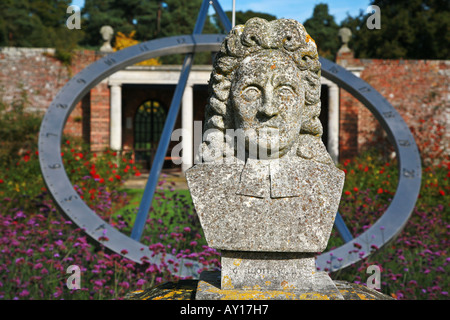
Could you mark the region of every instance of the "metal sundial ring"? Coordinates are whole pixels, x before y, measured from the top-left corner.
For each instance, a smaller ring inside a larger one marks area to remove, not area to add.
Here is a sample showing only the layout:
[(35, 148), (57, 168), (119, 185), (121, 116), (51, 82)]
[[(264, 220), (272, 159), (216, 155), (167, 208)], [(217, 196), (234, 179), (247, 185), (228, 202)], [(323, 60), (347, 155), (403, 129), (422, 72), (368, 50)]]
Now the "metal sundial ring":
[[(187, 80), (192, 60), (191, 53), (203, 51), (218, 51), (225, 35), (201, 35), (202, 24), (200, 20), (205, 19), (209, 1), (203, 1), (201, 12), (193, 35), (178, 36), (148, 41), (122, 50), (104, 57), (87, 67), (70, 80), (59, 92), (49, 107), (42, 122), (39, 135), (39, 157), (42, 174), (48, 189), (61, 211), (96, 241), (106, 232), (110, 241), (103, 242), (105, 247), (140, 264), (144, 255), (150, 263), (159, 263), (162, 258), (158, 255), (151, 257), (152, 253), (147, 246), (139, 242), (159, 173), (160, 167), (153, 166), (143, 197), (137, 219), (131, 237), (126, 236), (97, 216), (76, 193), (64, 169), (61, 154), (61, 144), (63, 129), (70, 114), (80, 100), (96, 85), (103, 79), (127, 66), (155, 57), (173, 54), (187, 54), (180, 78), (180, 83)], [(364, 81), (343, 68), (321, 57), (322, 75), (345, 89), (365, 105), (377, 118), (394, 144), (399, 160), (399, 182), (394, 198), (383, 216), (370, 228), (358, 237), (331, 251), (324, 253), (317, 257), (316, 264), (322, 271), (326, 268), (333, 271), (349, 266), (370, 254), (372, 244), (380, 248), (395, 237), (405, 225), (414, 207), (419, 192), (421, 180), (421, 163), (417, 146), (409, 128), (394, 108), (377, 91)], [(197, 276), (197, 271), (202, 267), (197, 261), (190, 261), (194, 265), (189, 268), (183, 267), (180, 276)], [(228, 31), (230, 24), (216, 0), (211, 0)], [(161, 141), (155, 159), (161, 158), (159, 162), (161, 166), (168, 144), (167, 140), (165, 146)], [(180, 90), (176, 89), (169, 113), (180, 100), (184, 89), (183, 84)], [(166, 140), (171, 136), (170, 124), (162, 130)], [(360, 243), (362, 255), (353, 252), (355, 243)], [(171, 117), (173, 124), (178, 112), (174, 111)], [(127, 253), (123, 255), (122, 250), (126, 249)]]
[[(404, 227), (412, 212), (419, 194), (421, 182), (421, 162), (419, 152), (414, 138), (407, 125), (399, 114), (385, 98), (367, 83), (342, 67), (320, 57), (322, 68), (322, 76), (336, 83), (350, 93), (367, 107), (378, 120), (394, 145), (398, 157), (399, 173), (397, 190), (387, 210), (370, 228), (356, 238), (331, 251), (323, 253), (317, 257), (316, 263), (323, 271), (326, 267), (332, 272), (348, 266), (368, 256), (372, 250), (372, 246), (380, 248), (393, 239)], [(361, 246), (359, 252), (355, 252), (355, 243)]]
[[(110, 240), (103, 243), (110, 250), (119, 253), (124, 249), (129, 252), (123, 256), (141, 264), (143, 256), (149, 257), (148, 261), (158, 263), (161, 258), (157, 256), (150, 258), (152, 253), (147, 246), (125, 235), (114, 228), (97, 216), (76, 193), (64, 169), (61, 154), (61, 143), (64, 126), (71, 112), (86, 93), (103, 79), (126, 66), (155, 57), (179, 53), (187, 53), (205, 51), (217, 51), (225, 35), (195, 35), (179, 36), (149, 41), (130, 47), (109, 55), (95, 62), (73, 77), (59, 92), (49, 107), (41, 124), (39, 136), (39, 157), (42, 174), (48, 189), (61, 211), (96, 241), (106, 232)], [(194, 275), (201, 266), (198, 262), (191, 261), (194, 267), (189, 268), (183, 268), (183, 275)]]

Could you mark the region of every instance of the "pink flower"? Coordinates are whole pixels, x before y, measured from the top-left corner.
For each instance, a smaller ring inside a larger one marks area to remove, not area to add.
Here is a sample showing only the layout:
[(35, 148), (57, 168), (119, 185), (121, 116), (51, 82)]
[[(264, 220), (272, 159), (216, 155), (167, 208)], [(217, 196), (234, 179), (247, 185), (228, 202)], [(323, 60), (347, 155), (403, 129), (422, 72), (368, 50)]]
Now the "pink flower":
[(96, 280), (95, 282), (94, 280), (94, 285), (99, 286), (97, 287), (102, 287), (103, 286), (103, 282), (100, 280)]
[(136, 284), (138, 288), (139, 286), (139, 288), (141, 287), (145, 284), (146, 280), (142, 279), (139, 279)]
[(41, 269), (43, 267), (42, 263), (36, 263), (38, 264), (34, 265), (33, 269)]
[(21, 297), (25, 297), (29, 295), (29, 290), (28, 292), (25, 288), (23, 291), (19, 293), (20, 298)]

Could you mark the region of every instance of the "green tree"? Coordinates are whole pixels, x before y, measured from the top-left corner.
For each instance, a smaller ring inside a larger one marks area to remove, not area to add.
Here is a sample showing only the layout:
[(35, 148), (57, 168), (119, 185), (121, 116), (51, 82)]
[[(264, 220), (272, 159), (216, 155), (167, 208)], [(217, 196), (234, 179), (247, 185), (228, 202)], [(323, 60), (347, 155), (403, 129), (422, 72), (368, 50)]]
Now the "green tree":
[(113, 28), (115, 32), (120, 32), (128, 34), (136, 30), (136, 39), (140, 41), (152, 39), (156, 36), (156, 26), (158, 11), (162, 2), (149, 0), (145, 1), (135, 0), (86, 0), (82, 12), (84, 20), (83, 27), (86, 31), (86, 35), (83, 44), (88, 46), (97, 47), (102, 43), (100, 32), (100, 28), (105, 25), (109, 25)]
[[(236, 11), (235, 14), (235, 24), (237, 25), (241, 24), (245, 24), (248, 20), (254, 17), (257, 17), (262, 18), (268, 21), (274, 20), (277, 19), (276, 16), (266, 13), (259, 12), (255, 12), (250, 10), (246, 11)], [(225, 33), (225, 29), (223, 27), (217, 14), (214, 14), (213, 17), (214, 24), (216, 25), (220, 33)], [(225, 12), (231, 23), (232, 19), (232, 11), (227, 11)]]
[(338, 33), (339, 27), (336, 23), (333, 16), (329, 14), (328, 8), (328, 4), (317, 4), (314, 9), (312, 17), (308, 19), (303, 23), (307, 31), (310, 35), (315, 41), (317, 45), (318, 49), (320, 55), (326, 58), (333, 60), (336, 53), (339, 48), (339, 44)]
[(450, 55), (450, 2), (443, 0), (374, 0), (371, 4), (379, 7), (381, 15), (381, 29), (368, 29), (366, 22), (371, 13), (361, 12), (359, 16), (353, 18), (349, 17), (342, 22), (342, 26), (348, 27), (352, 30), (353, 38), (349, 45), (354, 49), (356, 57), (365, 58), (397, 59), (401, 58), (408, 59), (448, 59)]
[(68, 29), (66, 25), (66, 21), (69, 16), (67, 13), (67, 9), (71, 2), (70, 0), (2, 0), (0, 3), (0, 46), (33, 47), (51, 47), (56, 48), (58, 54), (68, 53), (75, 48), (84, 35), (82, 30)]
[[(104, 25), (108, 25), (112, 26), (115, 32), (120, 32), (127, 34), (134, 30), (136, 31), (135, 39), (139, 41), (147, 41), (157, 38), (166, 37), (183, 34), (191, 34), (194, 28), (202, 1), (203, 0), (193, 0), (189, 1), (175, 0), (157, 1), (159, 0), (86, 0), (83, 12), (83, 18), (85, 19), (86, 33), (84, 44), (90, 46), (99, 46), (101, 42), (101, 37), (99, 33), (100, 28)], [(163, 57), (161, 59), (163, 63), (182, 63), (183, 57), (178, 55)], [(217, 29), (207, 18), (204, 28), (204, 33), (217, 33)], [(210, 60), (209, 54), (196, 54), (196, 64), (206, 59)]]

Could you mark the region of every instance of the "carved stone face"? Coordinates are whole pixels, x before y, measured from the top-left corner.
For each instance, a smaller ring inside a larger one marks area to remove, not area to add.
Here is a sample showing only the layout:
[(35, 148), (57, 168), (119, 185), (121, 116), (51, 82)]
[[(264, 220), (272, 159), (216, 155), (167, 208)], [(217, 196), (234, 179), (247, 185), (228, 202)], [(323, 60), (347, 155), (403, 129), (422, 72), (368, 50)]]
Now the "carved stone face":
[(235, 128), (244, 130), (245, 136), (245, 148), (250, 157), (262, 159), (266, 158), (271, 159), (281, 157), (289, 151), (298, 137), (301, 127), (301, 117), (304, 104), (304, 89), (302, 84), (300, 71), (292, 60), (279, 51), (267, 50), (244, 59), (236, 73), (235, 79), (231, 88), (231, 96), (234, 113)]

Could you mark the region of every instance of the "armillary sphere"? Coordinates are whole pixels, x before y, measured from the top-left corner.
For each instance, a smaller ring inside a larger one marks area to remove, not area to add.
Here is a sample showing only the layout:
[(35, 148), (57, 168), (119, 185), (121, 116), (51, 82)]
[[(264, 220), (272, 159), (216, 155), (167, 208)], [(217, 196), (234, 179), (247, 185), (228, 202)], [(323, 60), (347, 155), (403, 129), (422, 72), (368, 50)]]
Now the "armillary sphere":
[[(96, 61), (73, 77), (58, 93), (50, 105), (42, 121), (39, 136), (39, 157), (42, 174), (48, 189), (60, 210), (96, 242), (107, 231), (109, 241), (101, 242), (105, 247), (138, 263), (142, 263), (142, 257), (146, 256), (149, 263), (159, 263), (161, 256), (153, 256), (147, 245), (141, 244), (140, 240), (169, 142), (192, 63), (194, 53), (205, 51), (218, 52), (225, 35), (219, 34), (201, 34), (209, 5), (213, 5), (227, 31), (232, 28), (229, 20), (216, 0), (205, 0), (202, 4), (193, 34), (165, 38), (148, 41), (110, 54)], [(100, 218), (76, 193), (65, 171), (61, 155), (61, 146), (63, 129), (70, 114), (80, 100), (103, 79), (128, 66), (148, 59), (171, 54), (186, 54), (179, 81), (170, 108), (136, 219), (131, 236), (125, 235)], [(317, 256), (317, 268), (335, 271), (348, 266), (368, 256), (373, 245), (380, 248), (394, 238), (403, 228), (410, 216), (418, 196), (421, 182), (421, 161), (416, 143), (407, 125), (398, 113), (384, 97), (368, 84), (345, 69), (324, 58), (320, 58), (323, 76), (346, 90), (366, 106), (380, 122), (394, 146), (398, 157), (399, 173), (397, 190), (389, 206), (382, 216), (368, 229), (356, 238), (352, 237), (338, 212), (335, 224), (346, 244)], [(196, 261), (192, 261), (192, 267), (183, 267), (176, 275), (198, 277), (197, 271), (203, 266)], [(359, 253), (354, 252), (354, 243), (361, 245)]]

